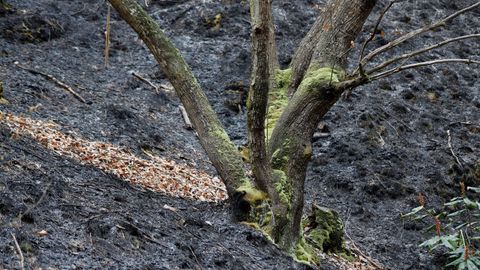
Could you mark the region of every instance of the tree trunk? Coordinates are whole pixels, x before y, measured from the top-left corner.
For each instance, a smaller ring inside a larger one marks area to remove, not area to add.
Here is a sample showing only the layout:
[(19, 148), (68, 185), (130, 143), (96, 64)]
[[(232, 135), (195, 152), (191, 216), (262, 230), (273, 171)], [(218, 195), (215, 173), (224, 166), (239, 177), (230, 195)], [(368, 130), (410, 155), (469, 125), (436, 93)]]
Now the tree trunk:
[(174, 87), (177, 94), (185, 108), (202, 145), (211, 161), (226, 185), (228, 194), (231, 199), (237, 197), (237, 189), (245, 183), (249, 181), (244, 172), (242, 160), (236, 148), (227, 135), (199, 84), (177, 49), (165, 35), (159, 26), (143, 9), (135, 0), (108, 0), (120, 15), (138, 34), (153, 54), (160, 66), (160, 67)]
[[(207, 99), (182, 57), (157, 24), (148, 15), (135, 0), (108, 0), (120, 15), (136, 31), (155, 57), (161, 68), (174, 87), (190, 118), (202, 145), (227, 187), (228, 194), (235, 202), (234, 208), (247, 215), (255, 212), (262, 200), (273, 214), (270, 218), (266, 218), (262, 224), (269, 227), (268, 232), (276, 243), (284, 250), (292, 254), (298, 245), (306, 245), (301, 236), (301, 222), (304, 199), (304, 184), (307, 166), (311, 156), (312, 149), (310, 141), (318, 123), (323, 116), (334, 104), (349, 83), (344, 83), (347, 54), (352, 42), (356, 37), (376, 2), (372, 0), (334, 0), (329, 3), (325, 12), (303, 42), (293, 61), (293, 76), (286, 76), (287, 72), (277, 72), (278, 64), (276, 53), (270, 0), (251, 0), (253, 56), (253, 65), (248, 102), (248, 117), (249, 141), (255, 185), (246, 177), (240, 155), (222, 127)], [(267, 110), (269, 92), (285, 89), (293, 77), (298, 82), (287, 105), (278, 107), (279, 111), (283, 109), (269, 140), (265, 134), (265, 117)], [(274, 79), (277, 74), (283, 77), (274, 84)]]
[[(304, 200), (304, 184), (307, 168), (312, 152), (311, 139), (321, 119), (335, 103), (345, 89), (341, 82), (345, 80), (345, 72), (348, 53), (352, 43), (356, 38), (376, 2), (372, 0), (337, 0), (329, 2), (326, 11), (314, 26), (321, 29), (309, 42), (316, 39), (316, 46), (308, 46), (299, 49), (308, 51), (299, 54), (304, 59), (311, 58), (310, 64), (302, 76), (302, 80), (277, 122), (272, 134), (269, 144), (269, 153), (271, 157), (274, 172), (282, 178), (283, 189), (288, 197), (288, 221), (283, 228), (275, 227), (274, 232), (279, 233), (273, 237), (284, 250), (291, 251), (299, 241), (302, 212)], [(318, 31), (311, 30), (310, 34)]]

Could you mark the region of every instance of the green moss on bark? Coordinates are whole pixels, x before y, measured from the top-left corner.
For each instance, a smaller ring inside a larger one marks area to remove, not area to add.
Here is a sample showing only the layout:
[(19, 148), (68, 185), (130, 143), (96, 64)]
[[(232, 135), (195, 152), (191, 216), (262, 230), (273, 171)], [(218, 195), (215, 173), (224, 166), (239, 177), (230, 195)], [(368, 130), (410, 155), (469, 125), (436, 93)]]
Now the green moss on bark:
[(275, 188), (278, 193), (281, 203), (288, 206), (289, 210), (291, 207), (291, 201), (292, 189), (291, 184), (287, 177), (287, 176), (284, 171), (276, 169), (273, 170), (273, 175), (275, 182)]
[(291, 69), (287, 69), (283, 70), (277, 70), (275, 76), (275, 89), (271, 89), (269, 93), (268, 104), (268, 109), (265, 126), (266, 130), (266, 137), (269, 138), (270, 137), (278, 119), (280, 118), (281, 114), (286, 106), (288, 102), (287, 92), (288, 88), (291, 78)]
[(258, 189), (252, 184), (250, 180), (246, 179), (242, 182), (242, 184), (235, 190), (239, 192), (244, 192), (245, 194), (243, 197), (244, 200), (250, 203), (250, 205), (254, 206), (258, 204), (262, 201), (267, 199), (268, 195), (262, 191)]
[(309, 231), (305, 234), (312, 242), (314, 246), (324, 253), (328, 253), (330, 252), (343, 255), (348, 254), (348, 252), (345, 247), (343, 236), (343, 223), (338, 213), (330, 209), (313, 205), (312, 208), (312, 213), (305, 221), (305, 226), (309, 228)]
[(295, 247), (294, 255), (294, 259), (299, 262), (304, 263), (310, 265), (318, 265), (319, 263), (319, 259), (317, 254), (316, 253), (314, 248), (309, 244), (308, 244), (303, 236), (302, 235)]
[(307, 72), (299, 87), (301, 89), (310, 90), (308, 91), (313, 91), (325, 85), (326, 84), (330, 85), (331, 84), (338, 83), (345, 78), (345, 73), (343, 70), (326, 67), (319, 68), (311, 67)]

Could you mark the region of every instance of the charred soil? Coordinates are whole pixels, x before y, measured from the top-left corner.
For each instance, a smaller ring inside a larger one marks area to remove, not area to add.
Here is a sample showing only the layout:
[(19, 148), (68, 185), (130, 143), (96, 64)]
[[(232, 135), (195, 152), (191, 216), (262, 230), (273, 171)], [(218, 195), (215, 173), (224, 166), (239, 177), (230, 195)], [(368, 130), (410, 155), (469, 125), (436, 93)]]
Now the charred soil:
[[(0, 78), (8, 104), (0, 106), (3, 117), (0, 123), (0, 268), (17, 269), (19, 261), (14, 235), (23, 254), (27, 268), (92, 269), (110, 268), (135, 269), (303, 269), (307, 267), (296, 263), (255, 230), (232, 222), (227, 204), (174, 197), (125, 182), (123, 176), (47, 148), (43, 142), (14, 130), (5, 120), (6, 114), (55, 124), (61, 132), (87, 140), (118, 146), (147, 161), (156, 155), (215, 177), (215, 172), (192, 131), (185, 127), (177, 99), (153, 58), (131, 29), (112, 10), (110, 59), (108, 69), (103, 66), (104, 35), (107, 7), (104, 1), (89, 0), (55, 1), (10, 0), (11, 7), (0, 7)], [(460, 180), (469, 185), (479, 185), (478, 180), (468, 176), (468, 167), (480, 159), (480, 73), (477, 65), (440, 65), (407, 72), (356, 90), (347, 98), (339, 102), (324, 119), (314, 143), (314, 153), (306, 184), (307, 205), (313, 203), (331, 208), (339, 212), (345, 223), (345, 234), (363, 251), (390, 269), (441, 269), (443, 257), (418, 248), (430, 224), (405, 222), (399, 215), (418, 205), (416, 198), (422, 192), (428, 204), (437, 206), (458, 194)], [(147, 9), (167, 32), (191, 66), (232, 139), (239, 145), (246, 143), (244, 103), (250, 67), (249, 12), (247, 1), (177, 1), (151, 0)], [(465, 7), (474, 1), (411, 1), (397, 3), (381, 25), (381, 33), (370, 46), (378, 46), (404, 33)], [(294, 49), (315, 19), (324, 0), (293, 1), (274, 0), (274, 13), (281, 66), (287, 66)], [(456, 19), (445, 28), (422, 36), (398, 49), (396, 53), (456, 36), (477, 33), (480, 28), (480, 10), (476, 9)], [(435, 51), (429, 58), (463, 58), (480, 56), (479, 40), (466, 40)], [(20, 68), (18, 64), (51, 75), (72, 87), (87, 102), (82, 102), (50, 79)], [(465, 168), (459, 169), (447, 143), (449, 129), (453, 148)], [(367, 37), (377, 16), (371, 16), (357, 45)], [(158, 92), (133, 75), (133, 71), (160, 87)], [(378, 61), (388, 58), (392, 54), (379, 57)], [(379, 3), (377, 14), (385, 3)]]

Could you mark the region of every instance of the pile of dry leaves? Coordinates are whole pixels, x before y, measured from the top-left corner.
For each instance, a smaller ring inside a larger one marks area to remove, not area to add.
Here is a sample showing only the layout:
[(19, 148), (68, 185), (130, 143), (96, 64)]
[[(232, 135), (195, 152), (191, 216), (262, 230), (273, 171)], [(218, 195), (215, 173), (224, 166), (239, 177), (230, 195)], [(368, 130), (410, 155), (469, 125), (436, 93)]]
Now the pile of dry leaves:
[(86, 165), (91, 165), (131, 183), (153, 191), (160, 192), (173, 196), (188, 198), (204, 201), (221, 201), (227, 198), (225, 186), (219, 178), (210, 176), (206, 173), (161, 157), (149, 155), (149, 159), (140, 158), (127, 149), (107, 143), (87, 140), (78, 136), (73, 132), (66, 134), (60, 131), (59, 125), (49, 121), (36, 120), (26, 117), (2, 113), (0, 110), (0, 122), (8, 126), (12, 132), (12, 139), (22, 136), (30, 136), (47, 148), (62, 156), (74, 159)]

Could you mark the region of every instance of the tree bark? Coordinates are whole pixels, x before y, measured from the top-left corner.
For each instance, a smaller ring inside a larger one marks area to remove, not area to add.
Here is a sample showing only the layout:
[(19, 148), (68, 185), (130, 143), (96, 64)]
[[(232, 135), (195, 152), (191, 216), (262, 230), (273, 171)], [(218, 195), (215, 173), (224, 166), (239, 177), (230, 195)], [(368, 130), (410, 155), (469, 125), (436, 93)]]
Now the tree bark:
[(134, 29), (150, 50), (159, 64), (161, 69), (165, 74), (174, 87), (177, 94), (185, 108), (202, 145), (211, 161), (226, 185), (228, 194), (230, 198), (234, 198), (239, 187), (247, 181), (249, 181), (245, 174), (242, 161), (239, 153), (222, 126), (195, 77), (177, 49), (165, 35), (159, 26), (143, 9), (135, 0), (108, 0), (126, 22)]
[[(287, 182), (287, 186), (291, 186), (289, 214), (290, 218), (285, 228), (275, 228), (275, 231), (283, 232), (279, 237), (278, 244), (287, 250), (291, 250), (293, 244), (297, 243), (300, 235), (300, 226), (303, 206), (304, 182), (308, 163), (312, 154), (311, 139), (320, 120), (336, 102), (345, 88), (341, 82), (346, 79), (345, 74), (348, 52), (351, 46), (351, 42), (356, 38), (376, 2), (372, 0), (334, 0), (329, 3), (320, 23), (315, 23), (314, 28), (320, 27), (321, 31), (317, 33), (313, 29), (309, 33), (313, 36), (308, 38), (309, 42), (317, 41), (313, 50), (311, 44), (301, 57), (305, 59), (311, 58), (310, 64), (304, 73), (297, 89), (281, 115), (272, 133), (269, 146), (269, 154), (272, 158), (273, 169), (283, 172)], [(302, 73), (301, 67), (297, 72)]]
[[(328, 2), (322, 13), (317, 19), (314, 24), (300, 44), (293, 57), (291, 65), (292, 71), (292, 79), (288, 91), (289, 96), (292, 96), (302, 81), (307, 70), (311, 64), (312, 59), (321, 60), (331, 62), (329, 66), (344, 68), (348, 51), (350, 47), (350, 42), (355, 40), (358, 33), (354, 35), (339, 32), (341, 28), (337, 27), (339, 24), (346, 24), (349, 20), (357, 22), (360, 19), (356, 18), (365, 12), (365, 7), (375, 5), (376, 0), (351, 1), (345, 1), (336, 0)], [(361, 31), (363, 23), (356, 25), (349, 24), (351, 27), (359, 26)], [(342, 44), (340, 48), (336, 48), (333, 46)], [(357, 12), (357, 8), (362, 9)], [(337, 40), (338, 37), (343, 40)]]
[(271, 0), (251, 0), (250, 5), (252, 21), (252, 70), (250, 88), (247, 103), (247, 115), (248, 137), (252, 170), (256, 184), (262, 190), (267, 193), (272, 202), (272, 212), (274, 216), (272, 222), (279, 224), (286, 222), (285, 216), (287, 208), (280, 200), (279, 195), (274, 185), (273, 173), (269, 158), (266, 152), (265, 119), (267, 111), (268, 97), (268, 93), (272, 86), (273, 77), (277, 64), (276, 51), (272, 29), (273, 26), (271, 8)]

